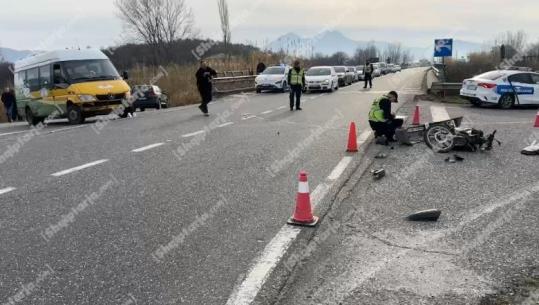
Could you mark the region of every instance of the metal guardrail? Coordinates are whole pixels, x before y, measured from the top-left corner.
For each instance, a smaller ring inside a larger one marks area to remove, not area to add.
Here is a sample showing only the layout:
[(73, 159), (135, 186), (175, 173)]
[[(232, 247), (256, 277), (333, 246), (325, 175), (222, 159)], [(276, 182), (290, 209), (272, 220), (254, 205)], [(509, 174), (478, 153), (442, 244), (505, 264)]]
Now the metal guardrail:
[(255, 91), (255, 81), (256, 75), (250, 75), (248, 76), (239, 76), (219, 77), (213, 79), (214, 89), (214, 93), (223, 95), (236, 93), (240, 92)]
[(429, 89), (429, 93), (440, 95), (444, 97), (449, 94), (450, 95), (454, 95), (454, 93), (460, 93), (460, 90), (462, 86), (462, 83), (448, 82), (433, 82), (431, 88)]

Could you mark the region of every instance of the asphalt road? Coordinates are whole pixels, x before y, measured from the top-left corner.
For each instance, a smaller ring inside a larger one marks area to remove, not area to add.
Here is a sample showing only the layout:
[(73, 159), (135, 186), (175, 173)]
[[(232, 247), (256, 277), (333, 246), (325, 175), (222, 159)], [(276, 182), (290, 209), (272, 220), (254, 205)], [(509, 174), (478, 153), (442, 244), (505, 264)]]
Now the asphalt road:
[[(396, 146), (394, 150), (375, 145), (369, 147), (364, 164), (352, 177), (343, 190), (344, 198), (336, 203), (308, 244), (295, 248), (284, 263), (300, 262), (278, 297), (263, 304), (319, 304), (390, 305), (413, 304), (464, 305), (481, 304), (485, 295), (512, 291), (514, 283), (539, 275), (539, 213), (537, 207), (539, 203), (539, 158), (521, 155), (520, 150), (539, 138), (539, 129), (532, 127), (538, 109), (517, 109), (505, 111), (497, 109), (473, 108), (467, 105), (451, 105), (419, 101), (423, 122), (432, 121), (435, 116), (465, 117), (464, 125), (481, 129), (488, 133), (498, 129), (497, 137), (503, 144), (489, 152), (456, 152), (466, 160), (455, 163), (444, 162), (451, 154), (435, 154), (423, 144), (407, 147)], [(406, 216), (414, 212), (433, 208), (442, 210), (442, 217), (436, 223), (414, 223), (404, 220)], [(368, 171), (384, 167), (388, 176), (375, 182)], [(531, 298), (539, 294), (537, 290), (522, 296), (520, 304), (536, 304)], [(389, 155), (386, 159), (374, 159), (379, 152)]]
[(3, 212), (0, 217), (0, 305), (16, 299), (32, 304), (224, 304), (253, 261), (284, 224), (293, 210), (299, 170), (308, 170), (310, 185), (315, 186), (325, 178), (343, 157), (350, 120), (357, 121), (359, 132), (367, 130), (367, 115), (372, 99), (389, 90), (400, 90), (402, 102), (410, 101), (421, 89), (425, 69), (411, 69), (375, 80), (375, 89), (365, 91), (357, 84), (332, 93), (305, 94), (303, 112), (289, 112), (287, 94), (237, 95), (218, 100), (210, 105), (211, 117), (203, 117), (195, 106), (141, 113), (135, 119), (113, 120), (97, 126), (95, 121), (74, 127), (55, 121), (42, 130), (29, 132), (27, 127), (19, 125), (0, 128), (0, 204)]

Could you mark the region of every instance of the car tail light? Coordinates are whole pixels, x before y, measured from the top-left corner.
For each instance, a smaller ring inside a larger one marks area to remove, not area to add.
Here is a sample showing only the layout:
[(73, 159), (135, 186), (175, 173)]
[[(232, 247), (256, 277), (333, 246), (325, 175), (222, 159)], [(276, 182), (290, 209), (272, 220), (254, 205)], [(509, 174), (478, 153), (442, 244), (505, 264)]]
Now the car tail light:
[(478, 86), (481, 87), (485, 88), (486, 89), (492, 89), (496, 87), (496, 84), (488, 83), (479, 83)]

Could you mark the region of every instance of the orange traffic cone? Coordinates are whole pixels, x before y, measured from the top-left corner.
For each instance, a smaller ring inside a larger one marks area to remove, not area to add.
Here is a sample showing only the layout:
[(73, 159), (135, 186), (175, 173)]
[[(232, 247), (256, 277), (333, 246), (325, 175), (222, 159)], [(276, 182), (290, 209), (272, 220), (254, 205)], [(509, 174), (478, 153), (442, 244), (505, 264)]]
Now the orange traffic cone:
[(420, 125), (420, 110), (419, 106), (416, 106), (415, 112), (414, 112), (412, 125)]
[(306, 172), (302, 171), (299, 175), (299, 181), (295, 212), (294, 213), (293, 217), (289, 219), (287, 223), (291, 225), (313, 227), (319, 222), (319, 217), (313, 216), (311, 206), (310, 198), (308, 181)]
[(356, 130), (356, 126), (354, 122), (353, 121), (350, 125), (349, 136), (347, 152), (358, 152), (357, 137)]
[(537, 128), (539, 128), (539, 111), (536, 116), (536, 119), (534, 127)]

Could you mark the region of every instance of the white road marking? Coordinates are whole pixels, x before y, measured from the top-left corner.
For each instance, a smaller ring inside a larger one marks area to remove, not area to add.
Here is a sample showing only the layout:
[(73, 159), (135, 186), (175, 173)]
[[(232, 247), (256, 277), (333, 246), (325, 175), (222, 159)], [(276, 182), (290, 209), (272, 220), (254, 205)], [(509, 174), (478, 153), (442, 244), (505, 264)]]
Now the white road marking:
[(288, 106), (281, 106), (276, 109), (278, 110), (286, 109), (286, 107)]
[(219, 128), (221, 128), (232, 125), (235, 123), (233, 122), (229, 122), (216, 126)]
[(265, 111), (261, 113), (262, 115), (269, 114), (273, 112), (273, 110), (267, 110), (269, 111)]
[(135, 153), (146, 151), (160, 146), (164, 145), (164, 143), (156, 143), (147, 146), (132, 150), (132, 152), (136, 152)]
[(0, 138), (2, 136), (5, 136), (17, 134), (26, 133), (30, 132), (30, 130), (27, 130), (23, 131), (19, 131), (15, 132), (5, 133), (0, 134)]
[(358, 138), (358, 144), (363, 145), (373, 133), (373, 131), (367, 130), (369, 131), (364, 131)]
[[(227, 301), (226, 305), (248, 305), (252, 303), (256, 297), (259, 291), (271, 274), (274, 269), (285, 254), (292, 243), (297, 237), (301, 231), (300, 228), (284, 225), (265, 248), (263, 252), (255, 261), (241, 285), (236, 288)], [(320, 203), (327, 194), (335, 182), (344, 171), (353, 159), (350, 157), (346, 157), (342, 159), (350, 161), (341, 161), (332, 172), (328, 178), (328, 182), (320, 183), (311, 194), (311, 202), (314, 208)]]
[(206, 132), (203, 130), (201, 130), (199, 131), (188, 134), (183, 135), (180, 137), (185, 138), (187, 138), (199, 135), (200, 134), (202, 134)]
[(0, 195), (2, 195), (10, 192), (16, 190), (16, 188), (12, 187), (6, 187), (8, 188), (0, 189)]
[(333, 181), (337, 180), (348, 166), (353, 159), (354, 158), (347, 156), (349, 157), (344, 157), (334, 169), (328, 177), (328, 180)]
[(53, 133), (60, 132), (70, 130), (76, 129), (83, 128), (87, 127), (89, 125), (79, 125), (81, 126), (76, 126), (63, 128), (59, 129), (52, 130), (47, 133), (51, 134)]
[(52, 176), (58, 177), (72, 173), (78, 171), (94, 166), (110, 161), (107, 159), (102, 159), (104, 160), (100, 160), (82, 165), (80, 166), (65, 170), (52, 174)]
[(243, 120), (248, 120), (254, 118), (256, 118), (256, 116), (252, 115), (248, 116), (245, 117), (241, 119)]
[(437, 122), (449, 120), (451, 118), (450, 117), (445, 107), (441, 106), (432, 106), (430, 107), (431, 113), (431, 117), (432, 115), (433, 122)]

